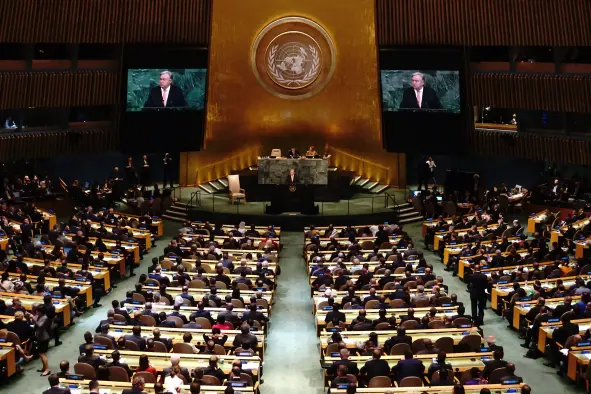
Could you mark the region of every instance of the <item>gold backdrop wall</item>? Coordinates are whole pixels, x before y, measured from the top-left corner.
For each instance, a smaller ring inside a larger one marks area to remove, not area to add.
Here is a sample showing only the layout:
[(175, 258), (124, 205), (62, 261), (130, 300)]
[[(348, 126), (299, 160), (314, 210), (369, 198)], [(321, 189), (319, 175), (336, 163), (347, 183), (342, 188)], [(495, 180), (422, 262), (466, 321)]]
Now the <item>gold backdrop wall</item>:
[[(225, 157), (249, 157), (238, 162), (255, 160), (251, 148), (257, 146), (265, 155), (273, 148), (281, 148), (285, 153), (292, 145), (304, 152), (309, 144), (314, 144), (319, 152), (324, 152), (326, 146), (338, 148), (342, 154), (339, 163), (348, 163), (347, 168), (355, 171), (358, 163), (364, 160), (389, 168), (387, 181), (394, 185), (404, 185), (404, 172), (399, 165), (404, 155), (387, 154), (382, 151), (380, 100), (379, 93), (374, 0), (256, 0), (252, 1), (216, 0), (213, 6), (205, 145), (204, 151), (185, 153), (182, 159), (181, 182), (191, 184), (206, 181), (199, 173), (199, 167), (209, 166), (214, 159), (218, 164)], [(258, 81), (251, 64), (251, 52), (257, 36), (265, 26), (282, 17), (306, 17), (323, 27), (334, 42), (336, 57), (334, 72), (326, 86), (314, 96), (299, 100), (284, 99), (269, 93)], [(238, 169), (227, 164), (223, 164), (225, 169)], [(379, 177), (385, 181), (384, 170)], [(365, 174), (370, 166), (363, 167)], [(355, 160), (347, 160), (354, 155)]]

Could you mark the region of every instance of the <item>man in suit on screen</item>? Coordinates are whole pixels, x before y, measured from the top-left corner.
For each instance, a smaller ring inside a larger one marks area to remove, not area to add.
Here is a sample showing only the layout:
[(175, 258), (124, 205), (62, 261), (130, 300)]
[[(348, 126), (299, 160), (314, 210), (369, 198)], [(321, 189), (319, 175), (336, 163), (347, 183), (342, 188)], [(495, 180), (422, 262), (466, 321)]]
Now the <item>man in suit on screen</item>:
[(291, 185), (298, 184), (299, 182), (299, 178), (295, 173), (295, 169), (290, 169), (289, 174), (286, 179), (286, 184)]
[(184, 95), (181, 89), (173, 84), (173, 74), (169, 71), (163, 71), (160, 73), (159, 86), (157, 87), (151, 88), (148, 98), (144, 104), (144, 108), (174, 108), (187, 107), (187, 103), (184, 97)]
[(402, 100), (399, 108), (404, 109), (443, 109), (438, 97), (437, 92), (432, 88), (425, 86), (424, 75), (419, 72), (412, 74), (411, 87), (404, 91)]

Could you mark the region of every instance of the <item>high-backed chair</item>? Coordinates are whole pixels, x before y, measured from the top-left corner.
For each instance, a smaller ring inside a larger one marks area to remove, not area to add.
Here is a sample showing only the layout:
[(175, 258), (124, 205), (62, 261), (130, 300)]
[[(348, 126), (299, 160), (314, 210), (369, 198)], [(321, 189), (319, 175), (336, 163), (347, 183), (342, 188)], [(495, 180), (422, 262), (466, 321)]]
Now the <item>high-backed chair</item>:
[(229, 193), (230, 198), (230, 202), (233, 204), (235, 200), (244, 200), (246, 203), (245, 196), (245, 189), (240, 188), (240, 184), (239, 175), (228, 175)]
[(282, 157), (282, 154), (281, 149), (272, 149), (271, 154), (271, 156), (278, 157)]

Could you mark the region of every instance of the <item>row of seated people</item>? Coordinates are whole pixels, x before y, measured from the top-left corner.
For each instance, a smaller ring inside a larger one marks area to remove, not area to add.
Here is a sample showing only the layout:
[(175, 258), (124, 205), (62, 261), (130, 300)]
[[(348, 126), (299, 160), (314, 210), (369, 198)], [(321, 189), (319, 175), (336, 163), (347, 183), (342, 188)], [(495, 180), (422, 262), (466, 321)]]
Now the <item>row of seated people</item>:
[[(585, 312), (586, 306), (591, 300), (591, 281), (585, 282), (583, 278), (577, 277), (572, 285), (566, 288), (562, 280), (558, 280), (554, 282), (554, 287), (550, 288), (543, 287), (541, 282), (535, 281), (532, 286), (523, 285), (518, 282), (513, 283), (512, 289), (503, 299), (507, 304), (504, 315), (511, 322), (514, 306), (526, 300), (547, 299), (557, 299), (564, 298), (564, 303), (556, 308), (556, 313), (555, 317), (560, 317), (565, 313), (570, 311), (576, 308), (576, 317), (582, 317)], [(572, 297), (580, 296), (580, 300), (574, 305), (572, 305)], [(529, 313), (530, 318), (536, 311), (534, 308), (534, 312)], [(532, 321), (533, 319), (527, 319)]]
[(345, 226), (335, 226), (331, 224), (326, 227), (321, 227), (311, 226), (305, 229), (304, 235), (306, 239), (317, 238), (342, 238), (347, 239), (361, 237), (373, 237), (380, 238), (380, 242), (387, 241), (389, 236), (397, 236), (405, 234), (399, 224), (386, 225), (382, 224), (378, 225), (373, 225), (353, 226), (349, 225)]
[(78, 358), (72, 373), (68, 359), (60, 362), (60, 372), (55, 375), (59, 379), (66, 379), (72, 375), (82, 375), (86, 379), (95, 379), (105, 381), (119, 381), (136, 383), (136, 379), (141, 378), (146, 383), (161, 383), (169, 392), (178, 393), (177, 389), (181, 386), (189, 384), (197, 388), (201, 386), (258, 387), (259, 383), (258, 373), (246, 368), (240, 358), (233, 357), (230, 365), (226, 365), (223, 357), (210, 353), (205, 367), (197, 367), (191, 370), (183, 365), (181, 355), (173, 354), (169, 357), (170, 363), (167, 367), (157, 369), (152, 362), (150, 352), (137, 352), (134, 356), (135, 365), (131, 366), (125, 357), (129, 352), (117, 350), (97, 353), (93, 344), (87, 344)]
[(462, 245), (460, 250), (449, 257), (446, 271), (453, 271), (456, 276), (459, 268), (459, 261), (463, 259), (470, 259), (472, 263), (479, 263), (479, 265), (485, 265), (490, 268), (531, 264), (537, 261), (556, 261), (568, 257), (567, 253), (556, 245), (553, 245), (552, 250), (549, 250), (544, 242), (533, 244), (524, 240), (517, 242), (509, 242), (504, 250), (503, 245), (487, 244), (486, 245), (469, 243)]
[[(198, 259), (187, 264), (183, 259), (178, 257), (173, 260), (166, 259), (159, 263), (157, 258), (152, 259), (153, 264), (149, 269), (149, 278), (164, 284), (169, 284), (174, 281), (178, 281), (181, 286), (186, 282), (193, 280), (201, 280), (208, 284), (210, 278), (217, 278), (229, 288), (234, 280), (238, 283), (245, 283), (252, 287), (252, 284), (260, 280), (271, 287), (276, 274), (275, 270), (270, 266), (268, 261), (263, 259), (254, 263), (252, 256), (248, 256), (235, 264), (227, 255), (215, 265), (215, 271), (211, 271), (211, 264)], [(233, 279), (227, 275), (232, 275)], [(251, 277), (256, 276), (256, 279)]]
[(212, 224), (207, 221), (203, 222), (195, 222), (185, 221), (184, 226), (178, 231), (182, 234), (208, 235), (212, 238), (218, 236), (246, 237), (255, 238), (279, 238), (280, 234), (280, 228), (270, 225), (263, 229), (254, 225), (247, 226), (244, 222), (231, 226), (219, 224)]
[[(220, 246), (217, 242), (213, 241), (203, 248), (193, 241), (191, 242), (181, 241), (177, 238), (173, 238), (169, 244), (164, 250), (164, 256), (177, 256), (182, 258), (197, 259), (195, 258), (220, 260), (224, 254), (224, 249), (236, 250), (241, 248), (234, 248), (230, 246), (222, 245)], [(269, 259), (269, 256), (275, 256), (279, 246), (271, 240), (267, 240), (271, 243), (263, 249), (257, 256), (260, 254), (262, 258)], [(226, 252), (226, 257), (230, 254)]]
[(14, 202), (18, 202), (25, 198), (45, 197), (50, 196), (54, 193), (54, 189), (53, 184), (49, 176), (42, 177), (37, 175), (29, 176), (25, 174), (22, 178), (18, 177), (5, 177), (4, 180), (0, 186), (0, 198), (5, 201)]
[(83, 220), (86, 221), (114, 226), (118, 228), (146, 229), (150, 229), (153, 219), (150, 215), (145, 214), (138, 217), (131, 217), (122, 215), (114, 210), (114, 208), (109, 208), (95, 211), (91, 205), (86, 207), (80, 207), (75, 214), (70, 219), (68, 223), (69, 227), (80, 227)]
[[(400, 246), (393, 245), (385, 249), (377, 247), (370, 249), (360, 249), (354, 245), (349, 248), (344, 250), (340, 248), (321, 250), (314, 245), (308, 249), (306, 254), (308, 262), (321, 260), (332, 261), (339, 259), (351, 262), (356, 259), (360, 262), (375, 261), (382, 259), (389, 261), (401, 261), (413, 258), (421, 258), (423, 254), (414, 248), (411, 241)], [(332, 251), (332, 253), (325, 253), (328, 251)]]
[(458, 382), (466, 386), (486, 384), (515, 384), (522, 383), (523, 379), (515, 373), (515, 365), (503, 359), (504, 355), (502, 350), (496, 350), (492, 352), (492, 359), (483, 360), (481, 364), (463, 371), (455, 370), (447, 358), (447, 353), (431, 346), (431, 349), (424, 349), (423, 354), (433, 356), (431, 364), (427, 366), (423, 363), (423, 359), (419, 358), (409, 350), (405, 351), (402, 359), (396, 358), (383, 359), (384, 351), (380, 348), (375, 348), (371, 353), (371, 359), (366, 361), (360, 369), (355, 361), (350, 360), (350, 355), (348, 349), (341, 349), (339, 353), (341, 359), (328, 366), (326, 373), (331, 388), (338, 388), (348, 384), (358, 385), (362, 387), (390, 387), (394, 381), (396, 387), (437, 386), (451, 386)]
[(391, 238), (387, 236), (383, 238), (372, 237), (363, 239), (358, 239), (351, 237), (343, 239), (331, 238), (327, 240), (316, 237), (311, 238), (305, 242), (305, 249), (308, 251), (339, 251), (358, 254), (363, 250), (384, 249), (396, 248), (401, 249), (406, 249), (411, 242), (412, 244), (412, 239), (406, 235), (404, 235), (399, 237)]
[[(66, 361), (62, 361), (64, 368), (67, 373), (63, 371), (58, 374), (53, 374), (49, 376), (48, 380), (50, 388), (44, 391), (43, 394), (72, 394), (71, 388), (76, 387), (79, 392), (87, 388), (90, 394), (97, 394), (105, 392), (115, 392), (111, 383), (94, 379), (88, 381), (88, 384), (82, 384), (83, 382), (70, 381), (68, 378), (73, 376), (69, 374), (69, 363)], [(139, 394), (143, 393), (147, 390), (156, 394), (174, 394), (165, 388), (164, 384), (158, 382), (151, 385), (151, 390), (147, 389), (146, 379), (141, 376), (133, 377), (131, 388), (120, 388), (120, 394)], [(202, 394), (201, 385), (196, 382), (192, 382), (185, 393), (192, 394)], [(224, 394), (233, 394), (236, 392), (233, 387), (227, 386), (223, 391)], [(62, 375), (67, 377), (60, 378)]]
[(472, 320), (471, 316), (465, 314), (465, 307), (461, 305), (447, 313), (441, 313), (441, 311), (434, 307), (429, 308), (429, 311), (422, 316), (415, 316), (415, 309), (411, 307), (406, 307), (399, 308), (407, 313), (403, 315), (396, 316), (395, 312), (389, 311), (386, 307), (378, 308), (378, 312), (375, 319), (368, 318), (368, 312), (373, 311), (368, 309), (358, 309), (358, 315), (352, 319), (348, 319), (346, 315), (341, 310), (338, 304), (333, 304), (328, 306), (333, 308), (326, 313), (323, 320), (327, 324), (327, 328), (336, 327), (353, 331), (384, 330), (392, 330), (399, 326), (411, 329), (446, 328), (455, 328), (472, 324)]

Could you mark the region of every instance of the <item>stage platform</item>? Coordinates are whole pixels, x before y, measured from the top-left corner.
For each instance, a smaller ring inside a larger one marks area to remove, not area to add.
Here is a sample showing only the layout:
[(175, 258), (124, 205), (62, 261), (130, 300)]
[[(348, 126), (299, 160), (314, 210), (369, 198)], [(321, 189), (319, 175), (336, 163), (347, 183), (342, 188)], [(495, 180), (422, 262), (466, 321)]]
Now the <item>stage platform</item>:
[[(316, 201), (319, 213), (315, 215), (305, 215), (299, 212), (287, 212), (275, 215), (265, 214), (265, 208), (271, 201), (248, 201), (249, 192), (246, 190), (247, 202), (230, 204), (227, 190), (209, 194), (203, 192), (197, 187), (182, 187), (177, 193), (183, 203), (190, 203), (189, 216), (192, 220), (211, 221), (217, 222), (221, 220), (232, 223), (242, 220), (248, 223), (281, 225), (286, 228), (300, 228), (309, 224), (324, 225), (332, 223), (362, 224), (369, 223), (394, 222), (397, 217), (396, 205), (405, 203), (405, 189), (389, 188), (380, 193), (364, 193), (362, 188), (351, 186), (351, 198), (338, 201)], [(192, 195), (194, 200), (190, 202)]]

